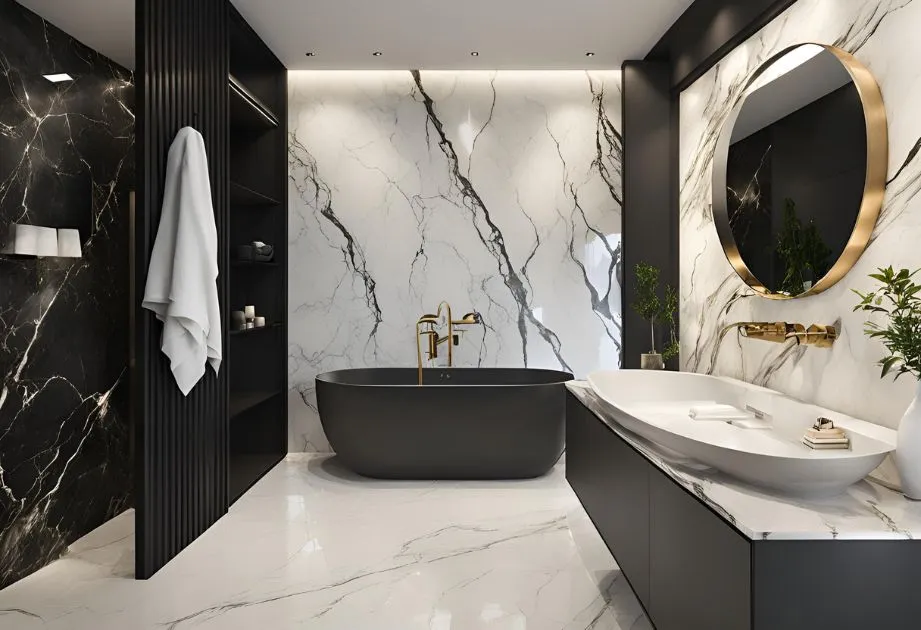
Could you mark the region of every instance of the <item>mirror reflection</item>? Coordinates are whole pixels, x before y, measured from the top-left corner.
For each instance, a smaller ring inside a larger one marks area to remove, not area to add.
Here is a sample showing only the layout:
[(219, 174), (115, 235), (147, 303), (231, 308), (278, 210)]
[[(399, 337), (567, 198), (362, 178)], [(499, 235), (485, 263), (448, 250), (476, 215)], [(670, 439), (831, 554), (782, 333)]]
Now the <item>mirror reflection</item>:
[(835, 54), (819, 45), (802, 45), (773, 61), (750, 87), (733, 126), (725, 162), (725, 207), (731, 232), (742, 261), (766, 293), (793, 297), (808, 291), (828, 273), (845, 250), (861, 210), (867, 177), (867, 127), (861, 96), (851, 74)]

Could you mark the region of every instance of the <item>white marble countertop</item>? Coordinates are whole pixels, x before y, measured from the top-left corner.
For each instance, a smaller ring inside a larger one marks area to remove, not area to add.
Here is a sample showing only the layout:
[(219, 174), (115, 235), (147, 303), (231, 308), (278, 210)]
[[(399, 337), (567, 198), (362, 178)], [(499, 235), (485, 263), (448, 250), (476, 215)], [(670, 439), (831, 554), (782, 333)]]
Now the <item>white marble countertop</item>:
[(868, 479), (852, 486), (844, 494), (828, 499), (803, 499), (778, 495), (747, 484), (697, 462), (668, 454), (654, 444), (626, 430), (608, 415), (588, 384), (582, 381), (574, 381), (567, 384), (568, 389), (616, 433), (642, 454), (654, 465), (709, 506), (744, 535), (753, 540), (781, 539), (788, 540), (823, 539), (906, 539), (921, 538), (921, 503), (908, 500), (901, 494)]

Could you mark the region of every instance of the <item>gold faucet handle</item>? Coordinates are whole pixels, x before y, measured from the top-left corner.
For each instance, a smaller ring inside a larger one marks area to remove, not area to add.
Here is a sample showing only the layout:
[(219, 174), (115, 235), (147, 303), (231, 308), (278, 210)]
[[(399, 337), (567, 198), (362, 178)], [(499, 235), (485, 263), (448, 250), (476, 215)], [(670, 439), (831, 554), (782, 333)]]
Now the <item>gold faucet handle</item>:
[(826, 326), (814, 324), (805, 330), (803, 337), (803, 343), (821, 348), (831, 348), (838, 337), (837, 329), (833, 326)]
[(460, 320), (455, 320), (451, 323), (456, 326), (473, 325), (479, 324), (482, 322), (482, 318), (480, 314), (476, 312), (466, 313)]
[(831, 348), (838, 337), (837, 329), (833, 326), (812, 325), (807, 329), (803, 324), (782, 322), (744, 322), (733, 325), (737, 327), (743, 337), (763, 340), (778, 343), (783, 343), (791, 339), (795, 340), (797, 344), (810, 345), (820, 348)]
[(418, 334), (427, 338), (427, 353), (430, 361), (438, 358), (438, 350), (437, 333), (433, 331), (423, 331)]

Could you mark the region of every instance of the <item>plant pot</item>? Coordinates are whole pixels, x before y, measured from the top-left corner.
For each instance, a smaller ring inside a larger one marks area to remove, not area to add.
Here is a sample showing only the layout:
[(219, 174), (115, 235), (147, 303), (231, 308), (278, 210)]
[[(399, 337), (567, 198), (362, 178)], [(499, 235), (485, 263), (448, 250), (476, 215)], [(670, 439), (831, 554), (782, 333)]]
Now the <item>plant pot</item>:
[(648, 370), (665, 370), (665, 365), (661, 354), (655, 353), (641, 354), (641, 369)]
[(902, 490), (906, 497), (915, 500), (921, 500), (921, 382), (919, 382), (915, 397), (902, 418), (898, 431), (896, 458), (897, 467), (901, 481)]

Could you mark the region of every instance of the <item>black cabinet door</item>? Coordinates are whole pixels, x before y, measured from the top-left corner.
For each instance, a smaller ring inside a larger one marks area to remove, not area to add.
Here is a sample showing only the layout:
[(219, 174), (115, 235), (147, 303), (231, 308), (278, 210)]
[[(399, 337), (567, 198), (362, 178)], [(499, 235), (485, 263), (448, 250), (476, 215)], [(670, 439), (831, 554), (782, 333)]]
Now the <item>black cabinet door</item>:
[(567, 479), (624, 573), (640, 601), (648, 608), (649, 596), (649, 464), (637, 453), (571, 394), (567, 396), (567, 437), (566, 470)]
[(715, 514), (658, 470), (650, 472), (650, 581), (651, 605), (648, 609), (657, 630), (747, 630), (751, 628), (751, 544)]
[(755, 542), (753, 546), (754, 578), (754, 630), (812, 630), (826, 628), (837, 630), (864, 630), (868, 628), (890, 630), (917, 630), (921, 625), (921, 599), (914, 594), (921, 579), (921, 541), (913, 540), (771, 540)]

